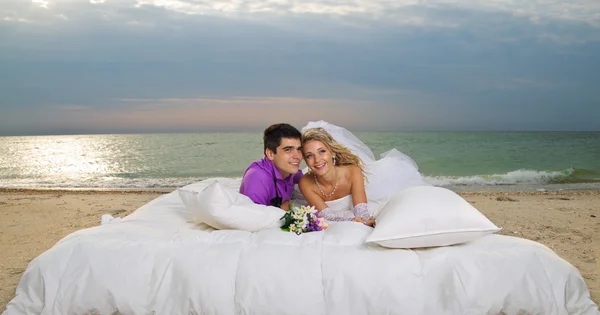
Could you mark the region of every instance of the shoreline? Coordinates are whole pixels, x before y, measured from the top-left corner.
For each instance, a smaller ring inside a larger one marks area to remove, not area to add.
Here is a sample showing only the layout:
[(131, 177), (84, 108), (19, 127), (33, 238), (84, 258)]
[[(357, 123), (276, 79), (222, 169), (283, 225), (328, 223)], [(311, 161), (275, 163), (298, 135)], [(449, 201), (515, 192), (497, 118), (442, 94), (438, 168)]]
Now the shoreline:
[[(515, 187), (520, 185), (507, 185), (489, 186), (437, 186), (450, 189), (460, 195), (489, 195), (491, 196), (513, 194), (523, 195), (556, 194), (562, 193), (569, 194), (573, 193), (578, 194), (592, 194), (590, 195), (600, 194), (600, 187), (591, 187), (571, 188), (565, 189), (563, 184), (554, 184), (559, 186), (552, 187), (547, 185), (542, 185), (549, 188), (537, 188), (527, 185), (527, 189), (518, 190), (512, 189), (501, 189), (497, 186), (508, 187)], [(84, 194), (88, 193), (103, 194), (119, 193), (124, 194), (157, 193), (167, 194), (185, 186), (173, 186), (171, 187), (146, 188), (110, 187), (14, 187), (0, 187), (0, 193), (45, 193), (49, 194), (58, 193), (79, 193)], [(468, 189), (475, 187), (479, 189)]]
[(0, 187), (0, 193), (33, 193), (50, 194), (61, 193), (86, 194), (90, 193), (101, 194), (110, 194), (114, 193), (129, 194), (152, 193), (160, 193), (167, 194), (181, 187), (157, 188), (99, 188), (101, 187), (93, 188), (67, 188), (63, 187), (57, 188), (12, 188)]
[[(144, 205), (162, 195), (174, 191), (175, 187), (167, 189), (56, 189), (0, 188), (0, 249), (4, 254), (0, 259), (0, 312), (4, 311), (6, 305), (14, 296), (16, 287), (29, 262), (53, 246), (62, 238), (78, 230), (99, 226), (102, 214), (110, 214), (116, 217), (125, 217)], [(600, 190), (560, 190), (556, 191), (500, 192), (456, 192), (502, 229), (499, 234), (519, 237), (542, 243), (579, 270), (588, 287), (593, 301), (600, 305)]]

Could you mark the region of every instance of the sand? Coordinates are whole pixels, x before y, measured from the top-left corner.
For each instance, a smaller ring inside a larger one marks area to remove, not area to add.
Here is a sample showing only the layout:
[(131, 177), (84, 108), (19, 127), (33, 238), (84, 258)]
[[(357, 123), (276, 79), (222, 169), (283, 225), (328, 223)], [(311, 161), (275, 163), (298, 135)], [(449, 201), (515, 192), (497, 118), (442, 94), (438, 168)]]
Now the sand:
[[(30, 261), (51, 247), (64, 236), (81, 229), (99, 225), (101, 216), (107, 214), (123, 217), (164, 192), (144, 191), (99, 191), (15, 190), (0, 189), (0, 252), (3, 253), (0, 258), (0, 311), (4, 311), (8, 302), (14, 297), (15, 289), (22, 274)], [(512, 193), (459, 193), (497, 225), (503, 228), (501, 234), (521, 237), (539, 242), (549, 247), (564, 259), (579, 269), (591, 293), (592, 299), (600, 305), (600, 191), (564, 191), (558, 192)]]

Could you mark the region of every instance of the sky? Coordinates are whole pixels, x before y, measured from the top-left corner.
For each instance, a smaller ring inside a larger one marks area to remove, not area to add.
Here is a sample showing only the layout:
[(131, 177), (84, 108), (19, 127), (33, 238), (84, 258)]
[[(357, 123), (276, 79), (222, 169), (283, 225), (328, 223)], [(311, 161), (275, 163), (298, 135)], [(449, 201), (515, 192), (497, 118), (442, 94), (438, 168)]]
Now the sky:
[(312, 120), (325, 120), (356, 131), (427, 130), (600, 130), (600, 1), (594, 0), (305, 0), (89, 0), (2, 0), (0, 15), (0, 135), (231, 131), (261, 131), (270, 123), (287, 122), (300, 128)]

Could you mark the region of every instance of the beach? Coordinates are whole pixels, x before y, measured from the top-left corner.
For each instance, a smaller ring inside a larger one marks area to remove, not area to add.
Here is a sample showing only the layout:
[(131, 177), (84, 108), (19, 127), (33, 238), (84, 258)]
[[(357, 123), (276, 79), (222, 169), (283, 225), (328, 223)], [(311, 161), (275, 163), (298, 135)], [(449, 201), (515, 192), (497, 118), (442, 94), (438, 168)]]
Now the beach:
[[(168, 191), (138, 190), (103, 191), (99, 190), (46, 190), (0, 189), (0, 250), (3, 254), (0, 258), (0, 311), (4, 311), (8, 302), (14, 297), (16, 287), (28, 263), (33, 259), (50, 248), (63, 237), (78, 230), (100, 225), (101, 215), (106, 214), (121, 217), (128, 215), (143, 205)], [(600, 304), (600, 190), (580, 190), (576, 191), (515, 192), (460, 192), (462, 196), (502, 229), (501, 234), (525, 238), (541, 243), (552, 249), (561, 257), (576, 267), (581, 273), (589, 289), (594, 302)]]

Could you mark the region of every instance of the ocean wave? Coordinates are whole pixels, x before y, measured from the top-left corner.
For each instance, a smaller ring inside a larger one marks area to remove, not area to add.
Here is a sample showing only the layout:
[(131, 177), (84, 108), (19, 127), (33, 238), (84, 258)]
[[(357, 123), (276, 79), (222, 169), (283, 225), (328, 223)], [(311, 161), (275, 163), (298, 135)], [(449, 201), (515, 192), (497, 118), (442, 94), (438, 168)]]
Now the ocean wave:
[(581, 183), (600, 182), (600, 175), (592, 171), (581, 169), (570, 168), (563, 170), (553, 171), (537, 170), (521, 169), (502, 174), (463, 176), (426, 176), (426, 180), (430, 183), (437, 186), (443, 186), (462, 185), (467, 186), (490, 185), (506, 185), (529, 184), (554, 184)]
[[(77, 188), (81, 189), (90, 188), (112, 188), (135, 189), (160, 188), (169, 188), (180, 187), (200, 181), (210, 177), (224, 177), (239, 178), (239, 176), (228, 176), (224, 174), (205, 174), (205, 176), (193, 177), (140, 178), (130, 178), (118, 176), (104, 176), (88, 178), (59, 177), (43, 178), (0, 179), (0, 188)], [(567, 184), (590, 183), (600, 183), (600, 173), (582, 169), (569, 168), (564, 170), (550, 171), (521, 169), (502, 174), (463, 176), (425, 176), (426, 180), (430, 183), (437, 186), (477, 186), (533, 184)]]

